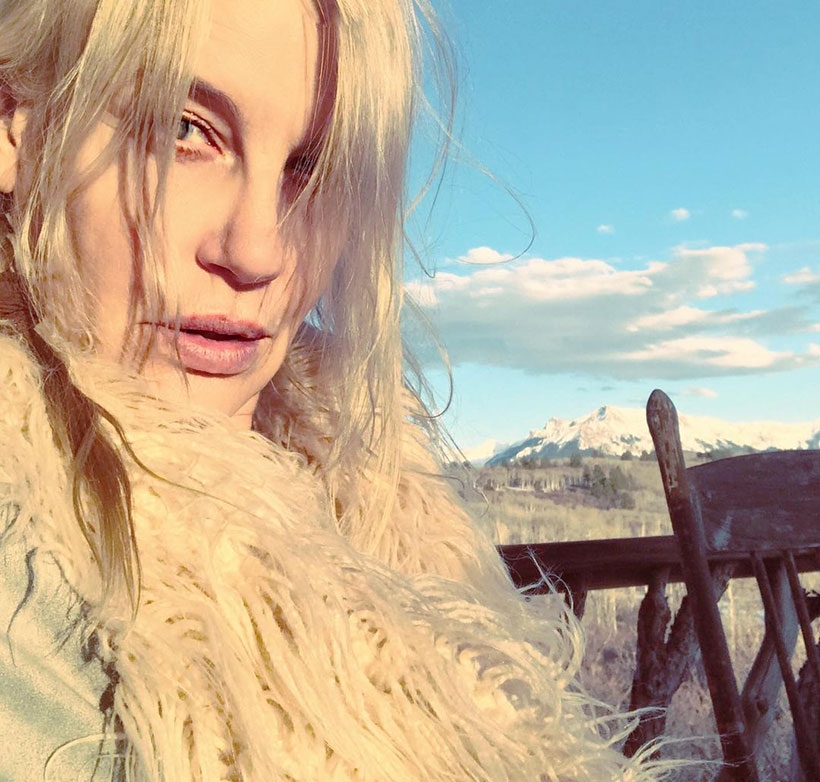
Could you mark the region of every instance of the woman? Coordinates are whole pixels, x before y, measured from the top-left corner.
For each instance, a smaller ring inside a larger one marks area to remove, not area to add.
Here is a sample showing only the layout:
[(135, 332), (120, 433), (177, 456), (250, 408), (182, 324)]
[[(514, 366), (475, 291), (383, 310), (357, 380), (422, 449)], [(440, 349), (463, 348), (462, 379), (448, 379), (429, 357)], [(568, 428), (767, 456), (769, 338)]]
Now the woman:
[(623, 759), (599, 733), (588, 700), (573, 687), (580, 633), (557, 598), (536, 608), (517, 595), (490, 541), (477, 531), (437, 473), (427, 437), (407, 419), (424, 411), (401, 383), (401, 224), (403, 175), (418, 72), (418, 21), (408, 0), (3, 0), (0, 6), (0, 187), (6, 221), (0, 347), (0, 498), (2, 541), (0, 680), (0, 779), (103, 780), (594, 780), (655, 778), (647, 762)]

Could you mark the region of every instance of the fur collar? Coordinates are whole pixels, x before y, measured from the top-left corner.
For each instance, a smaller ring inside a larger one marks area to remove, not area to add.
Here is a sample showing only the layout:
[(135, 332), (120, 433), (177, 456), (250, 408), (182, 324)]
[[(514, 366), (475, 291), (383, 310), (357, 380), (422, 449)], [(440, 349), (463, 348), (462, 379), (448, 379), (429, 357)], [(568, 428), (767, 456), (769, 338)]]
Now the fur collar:
[[(589, 702), (572, 684), (579, 656), (579, 633), (557, 598), (526, 604), (513, 589), (490, 542), (475, 529), (443, 483), (418, 471), (429, 464), (420, 435), (408, 428), (407, 451), (416, 467), (403, 473), (399, 505), (375, 552), (359, 550), (354, 529), (342, 535), (323, 485), (321, 463), (308, 468), (307, 459), (254, 433), (234, 431), (213, 415), (190, 413), (150, 398), (145, 389), (97, 364), (72, 366), (77, 384), (120, 420), (136, 453), (162, 480), (129, 464), (143, 584), (139, 613), (132, 623), (113, 605), (94, 618), (102, 655), (119, 674), (113, 707), (131, 748), (130, 779), (169, 782), (273, 782), (504, 780), (650, 780), (653, 772), (638, 760), (624, 758), (599, 736), (587, 709)], [(15, 503), (19, 512), (15, 530), (54, 554), (72, 585), (93, 608), (100, 594), (96, 573), (74, 519), (65, 467), (53, 444), (35, 368), (18, 340), (0, 336), (0, 503)]]

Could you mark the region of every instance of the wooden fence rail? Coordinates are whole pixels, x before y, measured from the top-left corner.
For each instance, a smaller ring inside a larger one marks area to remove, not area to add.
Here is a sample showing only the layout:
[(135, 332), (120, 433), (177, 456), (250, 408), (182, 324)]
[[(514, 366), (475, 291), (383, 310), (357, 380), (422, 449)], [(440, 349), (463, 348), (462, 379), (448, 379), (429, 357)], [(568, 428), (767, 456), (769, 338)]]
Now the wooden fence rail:
[[(523, 588), (541, 581), (541, 573), (548, 575), (550, 583), (530, 589), (526, 594), (547, 594), (555, 586), (570, 598), (576, 615), (583, 616), (587, 593), (592, 590), (645, 586), (647, 590), (640, 607), (636, 630), (636, 666), (630, 700), (630, 710), (651, 706), (665, 709), (682, 683), (698, 649), (690, 599), (686, 596), (673, 618), (666, 597), (666, 583), (683, 581), (678, 545), (674, 535), (637, 538), (619, 538), (563, 542), (499, 545), (498, 549), (517, 587)], [(707, 558), (713, 578), (716, 595), (721, 596), (731, 578), (750, 578), (755, 576), (754, 557), (760, 554), (748, 549), (708, 552)], [(644, 717), (625, 743), (624, 751), (630, 755), (647, 741), (661, 735), (665, 728), (665, 711)], [(797, 571), (806, 572), (820, 569), (820, 545), (792, 549)], [(774, 715), (778, 684), (774, 680), (768, 691), (761, 690), (758, 706)], [(815, 599), (811, 605), (813, 616), (818, 614), (820, 607)]]
[[(540, 570), (550, 575), (552, 581), (558, 588), (571, 593), (581, 608), (587, 591), (635, 586), (649, 586), (660, 571), (666, 571), (665, 581), (669, 584), (683, 580), (676, 540), (673, 535), (659, 536), (603, 539), (549, 543), (508, 544), (497, 547), (517, 587), (521, 588), (540, 580)], [(707, 558), (711, 566), (723, 565), (732, 566), (732, 578), (750, 578), (755, 576), (752, 560), (752, 550), (708, 552)], [(798, 572), (807, 572), (819, 569), (820, 545), (798, 548), (795, 558)], [(543, 594), (551, 590), (548, 585), (532, 590), (531, 594)]]

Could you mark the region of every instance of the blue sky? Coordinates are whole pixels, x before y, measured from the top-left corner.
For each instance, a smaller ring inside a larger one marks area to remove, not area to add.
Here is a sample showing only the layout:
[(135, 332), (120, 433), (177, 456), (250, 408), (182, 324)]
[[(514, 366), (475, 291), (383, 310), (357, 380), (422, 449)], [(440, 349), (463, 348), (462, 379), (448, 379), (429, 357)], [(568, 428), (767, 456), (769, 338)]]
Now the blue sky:
[[(449, 163), (431, 221), (415, 223), (411, 232), (438, 275), (424, 281), (410, 262), (408, 291), (418, 299), (449, 349), (455, 377), (455, 401), (445, 421), (465, 449), (487, 438), (513, 441), (552, 416), (574, 417), (603, 404), (640, 406), (654, 387), (667, 389), (684, 412), (741, 420), (770, 419), (789, 421), (820, 419), (820, 183), (820, 6), (817, 2), (604, 0), (589, 2), (518, 0), (510, 3), (452, 0), (440, 8), (460, 56), (458, 136), (464, 149)], [(422, 351), (430, 378), (443, 391), (444, 377), (430, 351)], [(505, 190), (506, 184), (517, 193), (525, 209)], [(417, 148), (417, 161), (425, 160), (423, 140)]]

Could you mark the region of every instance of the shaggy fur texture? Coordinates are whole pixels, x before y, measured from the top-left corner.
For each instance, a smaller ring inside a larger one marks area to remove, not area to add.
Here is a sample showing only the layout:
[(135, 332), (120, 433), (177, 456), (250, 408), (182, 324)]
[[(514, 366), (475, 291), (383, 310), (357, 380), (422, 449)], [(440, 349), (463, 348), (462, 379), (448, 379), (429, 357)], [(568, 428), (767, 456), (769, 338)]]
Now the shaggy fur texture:
[[(346, 509), (344, 531), (330, 505), (315, 442), (312, 459), (251, 432), (233, 430), (218, 416), (178, 409), (150, 397), (149, 389), (91, 362), (71, 365), (80, 387), (119, 418), (138, 457), (164, 479), (159, 480), (129, 462), (143, 581), (139, 612), (132, 623), (124, 606), (99, 607), (100, 581), (73, 516), (65, 466), (54, 446), (34, 366), (19, 341), (0, 336), (0, 503), (16, 504), (17, 522), (10, 535), (24, 535), (57, 559), (70, 583), (90, 606), (87, 632), (99, 638), (101, 655), (119, 674), (113, 707), (131, 746), (128, 777), (138, 781), (359, 782), (647, 781), (657, 776), (646, 760), (624, 758), (598, 733), (603, 719), (592, 716), (590, 701), (572, 685), (580, 654), (580, 632), (558, 597), (526, 603), (512, 586), (492, 545), (472, 524), (445, 483), (434, 475), (423, 437), (408, 424), (407, 461), (390, 527), (373, 536), (355, 528), (355, 514)], [(306, 438), (297, 450), (311, 451)]]

